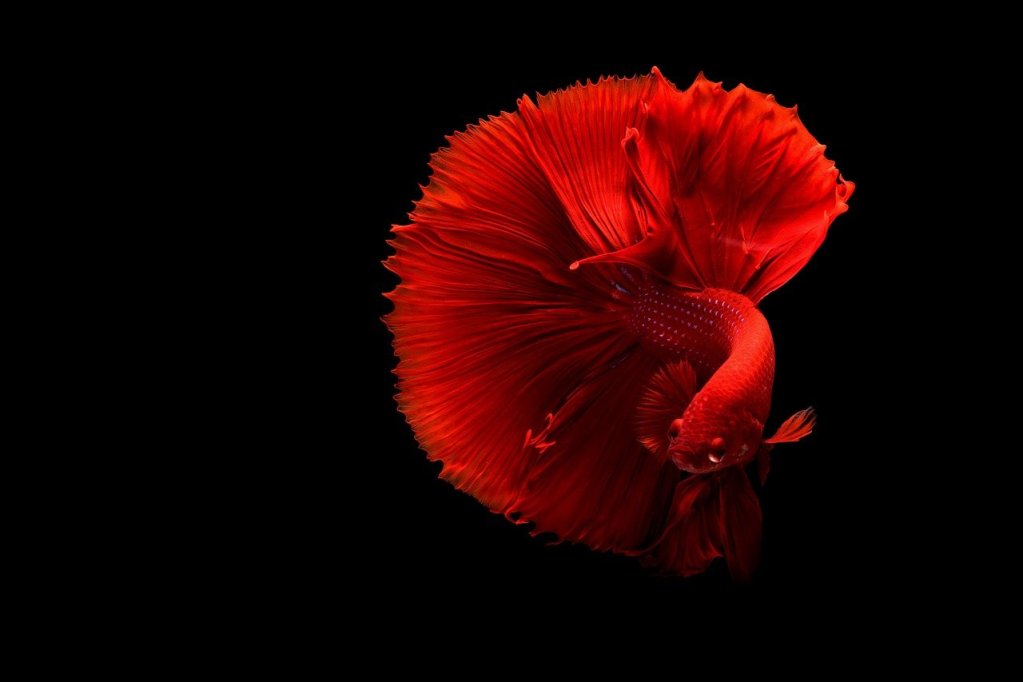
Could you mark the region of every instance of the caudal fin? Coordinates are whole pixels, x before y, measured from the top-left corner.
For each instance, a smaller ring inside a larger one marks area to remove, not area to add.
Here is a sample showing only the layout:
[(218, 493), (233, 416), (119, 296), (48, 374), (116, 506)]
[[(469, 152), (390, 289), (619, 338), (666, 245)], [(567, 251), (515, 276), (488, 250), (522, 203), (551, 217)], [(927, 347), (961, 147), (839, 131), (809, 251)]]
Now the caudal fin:
[(680, 92), (654, 68), (655, 86), (651, 88), (635, 126), (626, 131), (622, 143), (631, 177), (631, 199), (639, 223), (646, 228), (646, 236), (636, 244), (581, 260), (581, 264), (604, 262), (627, 263), (653, 271), (680, 286), (700, 289), (712, 286), (739, 292), (756, 302), (785, 283), (804, 266), (823, 241), (830, 223), (845, 210), (855, 185), (843, 179), (834, 164), (824, 156), (825, 148), (804, 128), (795, 108), (780, 107), (772, 96), (740, 86), (728, 91), (700, 75), (688, 89)]

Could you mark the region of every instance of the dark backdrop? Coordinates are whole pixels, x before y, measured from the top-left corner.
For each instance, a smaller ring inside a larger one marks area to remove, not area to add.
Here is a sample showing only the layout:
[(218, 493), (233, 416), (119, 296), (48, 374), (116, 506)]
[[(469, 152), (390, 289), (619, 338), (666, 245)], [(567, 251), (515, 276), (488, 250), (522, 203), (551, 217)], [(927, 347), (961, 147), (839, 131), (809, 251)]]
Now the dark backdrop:
[[(927, 452), (900, 423), (907, 405), (921, 396), (909, 347), (920, 315), (899, 302), (917, 291), (919, 203), (910, 200), (920, 176), (919, 96), (903, 84), (921, 72), (913, 62), (892, 61), (887, 75), (856, 60), (864, 48), (861, 37), (852, 42), (787, 53), (765, 48), (740, 54), (724, 45), (704, 50), (632, 48), (623, 59), (594, 57), (592, 49), (557, 55), (529, 43), (515, 54), (478, 44), (465, 53), (441, 56), (418, 44), (402, 69), (367, 64), (346, 74), (338, 87), (352, 121), (338, 132), (347, 180), (342, 180), (338, 228), (343, 234), (339, 266), (355, 274), (353, 287), (342, 291), (344, 334), (362, 343), (342, 363), (356, 407), (342, 411), (342, 490), (352, 505), (339, 530), (322, 520), (329, 542), (347, 548), (346, 567), (362, 577), (349, 585), (407, 614), (406, 605), (428, 602), (483, 620), (493, 617), (496, 599), (515, 611), (529, 612), (538, 604), (583, 604), (648, 608), (668, 614), (701, 605), (804, 604), (825, 609), (876, 604), (877, 593), (903, 595), (916, 589), (931, 564), (924, 559), (927, 509), (917, 503), (918, 464)], [(739, 83), (774, 94), (782, 105), (798, 104), (801, 118), (845, 176), (858, 184), (848, 213), (838, 218), (822, 248), (804, 270), (762, 304), (775, 336), (778, 365), (772, 414), (775, 419), (812, 404), (820, 418), (814, 434), (798, 445), (779, 448), (763, 495), (764, 539), (762, 563), (750, 587), (733, 587), (722, 564), (690, 580), (653, 576), (634, 561), (572, 545), (547, 546), (437, 478), (440, 465), (428, 463), (394, 404), (392, 337), (378, 318), (391, 308), (382, 295), (397, 282), (382, 266), (390, 224), (403, 224), (428, 177), (428, 157), (449, 134), (486, 115), (513, 109), (520, 94), (543, 92), (602, 75), (647, 73), (653, 64), (683, 89), (701, 70), (730, 89)], [(349, 326), (348, 305), (357, 307)]]

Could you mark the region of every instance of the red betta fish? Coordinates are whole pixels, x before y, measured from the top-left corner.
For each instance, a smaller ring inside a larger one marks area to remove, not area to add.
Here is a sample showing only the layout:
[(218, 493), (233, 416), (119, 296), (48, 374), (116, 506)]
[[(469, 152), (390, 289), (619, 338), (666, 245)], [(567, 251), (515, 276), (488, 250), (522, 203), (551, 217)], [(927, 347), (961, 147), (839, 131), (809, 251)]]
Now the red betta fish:
[(400, 277), (386, 321), (394, 335), (400, 407), (429, 458), (443, 462), (442, 477), (509, 519), (590, 547), (641, 557), (660, 570), (687, 575), (702, 571), (723, 556), (736, 579), (749, 579), (760, 555), (761, 509), (746, 470), (755, 467), (766, 477), (770, 448), (808, 435), (815, 420), (810, 410), (795, 414), (765, 440), (776, 361), (770, 328), (756, 304), (805, 266), (853, 191), (791, 109), (741, 85), (729, 92), (700, 76), (682, 92), (655, 70), (646, 77), (601, 80), (518, 102), (517, 111), (496, 116), (453, 136), (431, 159), (432, 176), (406, 226), (393, 227), (395, 253), (385, 264)]

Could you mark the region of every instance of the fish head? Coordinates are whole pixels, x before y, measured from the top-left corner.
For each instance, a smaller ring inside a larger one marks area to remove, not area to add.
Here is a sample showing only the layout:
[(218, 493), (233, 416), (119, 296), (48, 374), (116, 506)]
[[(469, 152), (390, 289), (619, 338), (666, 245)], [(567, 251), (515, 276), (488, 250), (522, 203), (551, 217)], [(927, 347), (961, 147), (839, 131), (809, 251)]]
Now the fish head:
[(755, 457), (763, 441), (763, 423), (746, 409), (716, 409), (712, 410), (689, 410), (680, 418), (671, 423), (668, 436), (670, 444), (669, 453), (672, 460), (677, 466), (687, 472), (701, 474), (720, 470), (727, 467), (747, 463)]

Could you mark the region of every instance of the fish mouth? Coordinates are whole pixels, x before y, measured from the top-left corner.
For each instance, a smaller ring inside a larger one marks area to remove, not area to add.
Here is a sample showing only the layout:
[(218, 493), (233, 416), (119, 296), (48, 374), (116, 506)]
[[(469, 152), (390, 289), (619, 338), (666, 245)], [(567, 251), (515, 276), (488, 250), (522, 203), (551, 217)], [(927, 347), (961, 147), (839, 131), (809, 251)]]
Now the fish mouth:
[(672, 461), (678, 468), (689, 473), (706, 473), (717, 468), (720, 461), (705, 456), (701, 457), (695, 449), (683, 446), (681, 447), (673, 447), (669, 450), (669, 454)]
[(673, 463), (680, 469), (687, 472), (697, 474), (704, 474), (714, 472), (733, 464), (733, 459), (728, 452), (707, 451), (700, 448), (695, 448), (685, 444), (675, 444), (667, 451)]

